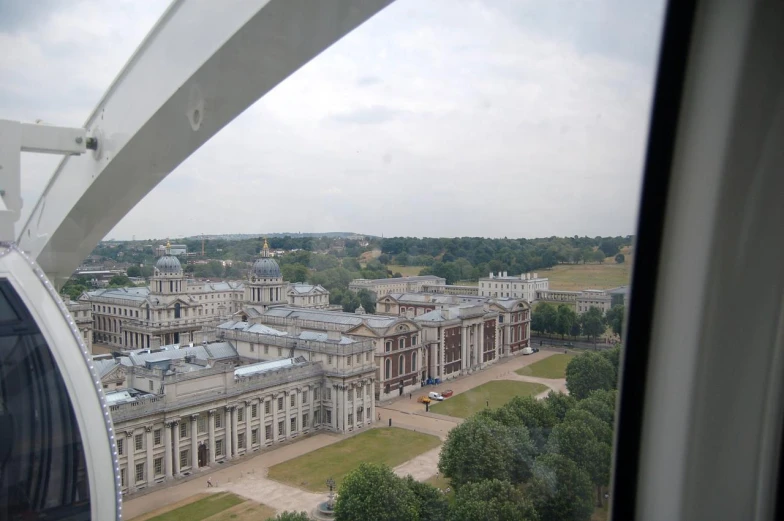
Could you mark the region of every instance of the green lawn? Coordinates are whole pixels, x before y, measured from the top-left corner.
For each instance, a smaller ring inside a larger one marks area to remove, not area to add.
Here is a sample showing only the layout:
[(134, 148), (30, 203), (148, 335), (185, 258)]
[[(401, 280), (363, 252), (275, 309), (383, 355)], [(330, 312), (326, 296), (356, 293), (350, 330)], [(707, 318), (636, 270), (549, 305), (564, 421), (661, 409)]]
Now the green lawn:
[(487, 407), (488, 401), (491, 408), (500, 407), (517, 395), (522, 396), (536, 395), (547, 390), (547, 386), (537, 383), (503, 380), (489, 382), (473, 389), (459, 394), (440, 402), (431, 404), (430, 411), (436, 413), (456, 417), (466, 418), (475, 413)]
[(246, 500), (230, 493), (221, 493), (217, 494), (213, 494), (175, 509), (153, 517), (147, 518), (147, 521), (199, 521), (224, 511), (235, 506), (246, 502)]
[(626, 263), (618, 264), (611, 259), (606, 260), (604, 264), (566, 264), (558, 265), (548, 270), (539, 270), (539, 276), (548, 278), (550, 289), (558, 290), (577, 291), (584, 289), (607, 289), (630, 284), (631, 259), (627, 258)]
[(425, 266), (411, 266), (391, 265), (387, 265), (387, 269), (393, 273), (400, 273), (404, 276), (418, 276), (421, 270), (425, 268)]
[(339, 484), (347, 473), (354, 469), (362, 462), (381, 463), (394, 467), (407, 461), (418, 455), (438, 446), (441, 442), (437, 437), (400, 428), (387, 428), (369, 429), (360, 434), (296, 458), (271, 467), (268, 473), (269, 478), (294, 486), (315, 492), (327, 491), (326, 480), (331, 476)]
[(524, 367), (515, 371), (518, 375), (554, 379), (560, 379), (565, 378), (565, 372), (566, 366), (575, 355), (571, 354), (555, 354), (533, 364)]

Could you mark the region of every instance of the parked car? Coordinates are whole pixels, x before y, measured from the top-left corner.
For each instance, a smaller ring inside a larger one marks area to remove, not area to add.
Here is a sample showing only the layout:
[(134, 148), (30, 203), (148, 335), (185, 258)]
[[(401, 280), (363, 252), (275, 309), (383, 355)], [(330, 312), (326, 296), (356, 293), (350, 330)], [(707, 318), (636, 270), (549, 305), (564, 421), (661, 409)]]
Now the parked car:
[(564, 347), (574, 347), (574, 344), (570, 342), (566, 342), (562, 345), (564, 345)]
[(539, 352), (539, 348), (535, 347), (532, 348), (534, 353)]
[(432, 400), (429, 397), (425, 396), (419, 396), (417, 401), (420, 403), (424, 403), (427, 404), (431, 403)]
[(530, 347), (526, 347), (522, 350), (522, 354), (525, 355), (530, 355), (534, 353), (533, 349)]
[(445, 397), (441, 394), (437, 392), (430, 392), (428, 395), (429, 398), (433, 400), (439, 401), (443, 401)]
[(443, 392), (442, 395), (444, 398), (448, 398), (452, 396), (453, 394), (453, 390), (450, 389)]

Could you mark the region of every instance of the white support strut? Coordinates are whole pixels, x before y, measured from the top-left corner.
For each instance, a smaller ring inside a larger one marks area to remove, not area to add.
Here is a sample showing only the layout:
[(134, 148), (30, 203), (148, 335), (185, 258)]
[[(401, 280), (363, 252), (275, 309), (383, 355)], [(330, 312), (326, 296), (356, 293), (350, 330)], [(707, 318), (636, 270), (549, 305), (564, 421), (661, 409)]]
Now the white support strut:
[(387, 0), (240, 0), (216, 2), (212, 0), (175, 0), (124, 67), (84, 126), (88, 134), (98, 140), (97, 150), (75, 157), (64, 157), (17, 238), (21, 248), (32, 255), (56, 285), (61, 285), (85, 257), (140, 200), (184, 160), (233, 119), (303, 65), (393, 1)]

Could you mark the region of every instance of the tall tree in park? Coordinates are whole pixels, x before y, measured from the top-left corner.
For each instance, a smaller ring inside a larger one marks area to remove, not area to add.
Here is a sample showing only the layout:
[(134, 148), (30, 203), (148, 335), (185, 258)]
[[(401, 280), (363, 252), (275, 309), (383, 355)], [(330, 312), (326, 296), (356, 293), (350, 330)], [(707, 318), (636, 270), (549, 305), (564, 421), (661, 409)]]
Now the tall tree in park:
[(605, 325), (603, 313), (599, 308), (591, 307), (581, 316), (581, 320), (583, 333), (593, 339), (595, 345), (596, 342), (596, 338), (605, 331)]
[(365, 289), (363, 289), (357, 292), (357, 296), (362, 306), (368, 314), (374, 314), (376, 306), (376, 300), (371, 292)]
[(609, 484), (611, 465), (611, 446), (608, 442), (598, 439), (589, 426), (575, 418), (571, 422), (568, 418), (554, 428), (548, 441), (547, 447), (549, 452), (563, 455), (576, 463), (578, 467), (586, 471), (596, 489), (596, 496), (597, 506), (602, 506), (602, 500), (601, 487)]
[(524, 426), (508, 427), (486, 415), (480, 414), (471, 417), (450, 431), (440, 453), (438, 467), (443, 474), (451, 480), (451, 484), (457, 489), (468, 483), (496, 477), (508, 481), (520, 482), (528, 477), (535, 450), (527, 431)]
[(416, 497), (418, 505), (419, 521), (447, 521), (449, 512), (449, 505), (447, 500), (443, 493), (437, 488), (427, 483), (417, 481), (410, 475), (402, 479), (408, 488), (413, 492)]
[[(553, 412), (544, 401), (538, 400), (533, 397), (527, 397), (515, 396), (503, 406), (495, 410), (486, 410), (481, 413), (493, 418), (504, 425), (511, 428), (522, 426), (527, 430), (527, 438), (529, 435), (537, 454), (543, 450), (552, 427), (559, 421)], [(526, 460), (522, 462), (521, 468), (530, 469), (531, 458), (525, 454)], [(523, 481), (513, 477), (512, 483)], [(517, 450), (518, 452), (526, 449), (525, 445)]]
[(614, 258), (615, 262), (619, 264), (623, 264), (625, 262), (625, 258), (624, 254), (620, 253), (618, 253)]
[(539, 521), (588, 521), (591, 517), (594, 509), (592, 498), (593, 493), (590, 478), (586, 472), (578, 467), (576, 463), (561, 454), (546, 454), (539, 457), (534, 464), (533, 477), (528, 491), (539, 517)]
[(558, 306), (555, 322), (555, 330), (560, 334), (562, 339), (567, 335), (571, 334), (573, 326), (578, 320), (577, 315), (573, 309), (566, 305), (562, 304)]
[(532, 313), (532, 319), (531, 328), (536, 331), (544, 333), (556, 332), (556, 323), (557, 311), (551, 304), (544, 302), (538, 304), (534, 309)]
[(128, 287), (136, 285), (130, 280), (128, 276), (124, 275), (114, 275), (109, 281), (109, 287), (113, 288), (118, 287)]
[(545, 399), (542, 401), (551, 412), (555, 418), (556, 422), (561, 422), (565, 418), (569, 411), (576, 407), (577, 401), (573, 396), (559, 392), (550, 391)]
[(617, 383), (618, 383), (620, 375), (620, 360), (621, 346), (617, 344), (614, 348), (605, 350), (600, 353), (601, 355), (610, 362), (614, 369), (615, 375), (614, 380), (616, 384), (613, 388), (617, 388)]
[(525, 499), (520, 491), (510, 483), (496, 479), (488, 479), (479, 482), (467, 484), (457, 491), (449, 516), (452, 521), (473, 521), (477, 520), (490, 521), (537, 521), (538, 517), (532, 503)]
[(335, 520), (340, 521), (364, 521), (368, 520), (393, 521), (419, 521), (419, 516), (417, 498), (413, 491), (406, 485), (405, 481), (395, 475), (389, 467), (381, 465), (362, 463), (358, 468), (346, 475), (339, 488), (339, 493), (335, 505)]
[(581, 355), (573, 357), (566, 366), (566, 384), (570, 394), (579, 400), (587, 397), (592, 391), (601, 389), (608, 390), (616, 388), (617, 384), (615, 370), (611, 363), (603, 356), (594, 352), (587, 352)]
[(601, 420), (610, 425), (611, 430), (613, 428), (615, 415), (617, 391), (613, 390), (595, 390), (590, 393), (588, 397), (579, 401), (575, 408), (588, 411)]
[(625, 311), (625, 307), (622, 305), (616, 305), (606, 312), (605, 319), (607, 325), (612, 328), (612, 329), (615, 334), (620, 336), (622, 333)]

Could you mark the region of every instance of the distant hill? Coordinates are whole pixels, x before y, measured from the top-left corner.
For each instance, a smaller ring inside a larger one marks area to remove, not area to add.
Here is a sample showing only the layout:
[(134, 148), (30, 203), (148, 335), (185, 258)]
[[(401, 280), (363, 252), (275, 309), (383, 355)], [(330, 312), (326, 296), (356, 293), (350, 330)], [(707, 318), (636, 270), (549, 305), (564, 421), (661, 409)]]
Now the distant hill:
[[(370, 238), (374, 238), (375, 236), (353, 232), (322, 232), (310, 233), (288, 232), (273, 232), (269, 233), (245, 234), (228, 234), (206, 235), (202, 236), (206, 239), (237, 240), (243, 240), (261, 237), (290, 237), (294, 238), (315, 237), (342, 238), (350, 237), (356, 235)], [(197, 240), (201, 240), (201, 235), (186, 237), (186, 239)]]

